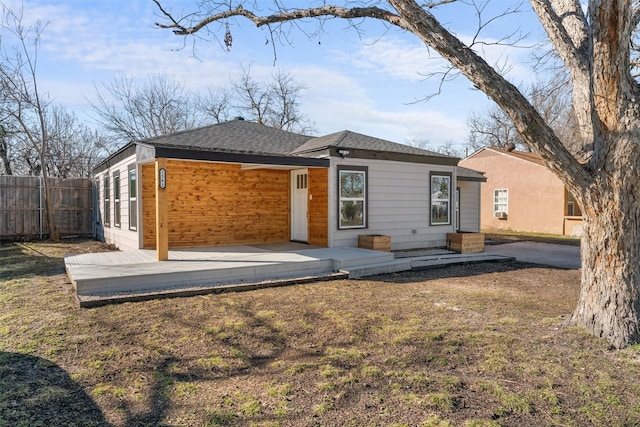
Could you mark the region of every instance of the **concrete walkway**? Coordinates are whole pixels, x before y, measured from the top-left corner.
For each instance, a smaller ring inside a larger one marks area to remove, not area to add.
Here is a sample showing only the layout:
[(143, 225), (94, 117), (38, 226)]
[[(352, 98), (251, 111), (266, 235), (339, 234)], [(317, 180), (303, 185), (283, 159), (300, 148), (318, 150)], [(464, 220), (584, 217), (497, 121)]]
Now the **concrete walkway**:
[(485, 245), (485, 254), (509, 256), (515, 257), (519, 261), (568, 269), (581, 269), (580, 251), (580, 247), (576, 246), (553, 244), (537, 242), (523, 241), (518, 242), (494, 245)]

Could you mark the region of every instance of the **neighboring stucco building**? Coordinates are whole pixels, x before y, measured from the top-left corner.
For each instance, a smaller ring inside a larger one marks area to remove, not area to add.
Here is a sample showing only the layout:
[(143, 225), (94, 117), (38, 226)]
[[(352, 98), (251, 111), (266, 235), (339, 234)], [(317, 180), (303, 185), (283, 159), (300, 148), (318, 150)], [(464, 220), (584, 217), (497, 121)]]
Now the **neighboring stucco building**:
[(476, 170), (484, 174), (486, 181), (481, 190), (481, 227), (483, 231), (506, 230), (579, 236), (582, 231), (582, 215), (579, 206), (560, 180), (552, 172), (547, 169), (539, 155), (534, 153), (486, 147), (479, 150), (461, 161), (460, 165)]
[(99, 198), (96, 202), (97, 237), (122, 249), (155, 248), (158, 241), (157, 230), (167, 234), (167, 241), (159, 243), (170, 247), (213, 246), (298, 241), (324, 247), (357, 246), (359, 234), (382, 234), (391, 236), (392, 250), (444, 246), (447, 233), (457, 230), (480, 231), (480, 186), (485, 177), (475, 171), (456, 167), (460, 159), (348, 131), (339, 132), (321, 137), (313, 137), (287, 132), (244, 120), (235, 120), (219, 124), (130, 143), (95, 167), (94, 185)]

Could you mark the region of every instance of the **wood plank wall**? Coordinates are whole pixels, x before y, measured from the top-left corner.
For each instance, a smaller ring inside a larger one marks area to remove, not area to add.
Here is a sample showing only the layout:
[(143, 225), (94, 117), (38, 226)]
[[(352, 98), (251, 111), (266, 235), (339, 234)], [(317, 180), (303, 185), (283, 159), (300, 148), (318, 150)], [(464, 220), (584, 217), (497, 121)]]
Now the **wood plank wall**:
[[(46, 218), (47, 214), (44, 200), (40, 195), (40, 177), (26, 176), (0, 176), (0, 240), (27, 240), (39, 238), (41, 231), (44, 238), (48, 237), (49, 230)], [(51, 189), (52, 203), (54, 211), (54, 222), (62, 237), (71, 236), (91, 237), (93, 233), (92, 214), (92, 195), (91, 180), (79, 178), (75, 179), (49, 178)], [(40, 211), (42, 207), (42, 231), (40, 227)]]
[(311, 198), (308, 205), (308, 238), (311, 245), (326, 247), (328, 243), (328, 168), (321, 169), (309, 169), (309, 194)]
[[(210, 246), (282, 242), (290, 239), (289, 197), (289, 170), (241, 170), (240, 165), (169, 160), (167, 166), (167, 172), (169, 247)], [(153, 165), (145, 165), (142, 172), (144, 248), (155, 248), (155, 181)]]

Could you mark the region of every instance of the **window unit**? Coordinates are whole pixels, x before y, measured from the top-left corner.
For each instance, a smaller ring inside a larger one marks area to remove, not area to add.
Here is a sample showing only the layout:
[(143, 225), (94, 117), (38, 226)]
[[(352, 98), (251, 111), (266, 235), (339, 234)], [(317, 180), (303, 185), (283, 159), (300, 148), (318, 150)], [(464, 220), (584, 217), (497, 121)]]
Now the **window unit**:
[(451, 187), (452, 175), (448, 173), (431, 172), (430, 177), (430, 192), (431, 196), (430, 217), (430, 225), (447, 225), (451, 224), (451, 193), (450, 189)]
[(128, 165), (128, 180), (129, 202), (129, 230), (137, 230), (137, 177), (136, 164)]
[(120, 172), (114, 172), (113, 175), (114, 197), (114, 226), (120, 229), (121, 223), (121, 191)]
[(494, 218), (506, 219), (508, 214), (508, 189), (494, 189)]
[(344, 166), (338, 166), (338, 229), (346, 229), (367, 228), (367, 194), (368, 188), (367, 179), (368, 167)]
[(103, 183), (104, 190), (103, 199), (104, 203), (103, 212), (103, 222), (104, 226), (109, 227), (110, 225), (110, 189), (109, 176), (105, 174), (104, 179), (104, 185)]

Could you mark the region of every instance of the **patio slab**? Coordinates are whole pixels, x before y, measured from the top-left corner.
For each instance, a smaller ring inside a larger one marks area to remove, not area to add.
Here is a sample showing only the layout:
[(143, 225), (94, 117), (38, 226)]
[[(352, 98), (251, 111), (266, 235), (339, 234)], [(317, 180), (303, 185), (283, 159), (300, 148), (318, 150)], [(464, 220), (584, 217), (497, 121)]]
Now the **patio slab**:
[(130, 297), (162, 294), (166, 295), (186, 292), (209, 291), (222, 287), (255, 285), (259, 283), (271, 284), (275, 281), (298, 281), (310, 278), (319, 279), (325, 277), (349, 277), (346, 268), (392, 261), (394, 257), (392, 253), (353, 248), (317, 248), (277, 251), (273, 249), (291, 249), (292, 245), (276, 246), (235, 246), (208, 248), (190, 248), (169, 251), (169, 260), (157, 262), (155, 250), (97, 253), (65, 256), (66, 270), (73, 283), (81, 306), (96, 305), (100, 301), (112, 302)]
[(97, 253), (65, 256), (65, 265), (69, 276), (75, 288), (78, 302), (81, 308), (119, 302), (223, 292), (234, 290), (244, 290), (344, 278), (354, 278), (462, 263), (513, 260), (513, 257), (492, 254), (455, 254), (448, 251), (434, 251), (429, 255), (396, 257), (394, 253), (362, 249), (353, 247), (319, 248), (293, 243), (278, 244), (175, 249), (169, 250), (169, 260), (157, 262), (155, 250)]

